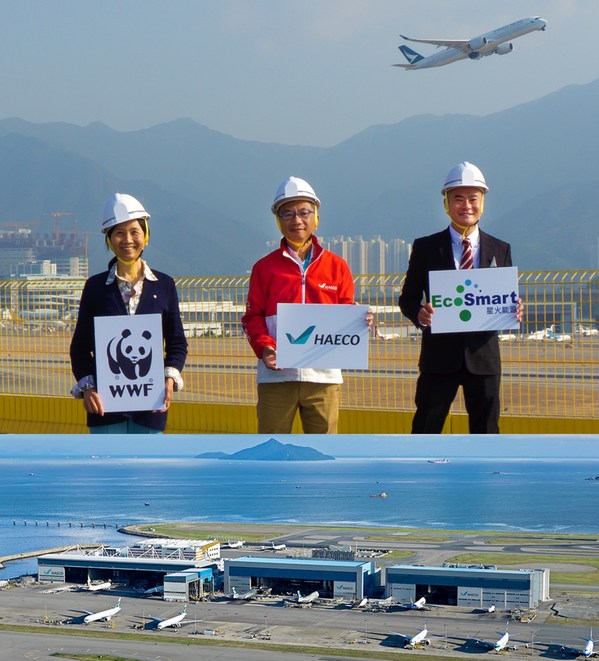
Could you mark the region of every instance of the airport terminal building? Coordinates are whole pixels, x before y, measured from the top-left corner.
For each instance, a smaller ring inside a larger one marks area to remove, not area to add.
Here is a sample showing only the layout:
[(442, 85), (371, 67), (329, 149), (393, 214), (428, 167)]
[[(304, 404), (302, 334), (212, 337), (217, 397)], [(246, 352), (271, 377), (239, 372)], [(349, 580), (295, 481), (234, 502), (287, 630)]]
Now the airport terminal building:
[(395, 565), (387, 568), (386, 575), (386, 597), (392, 597), (397, 603), (409, 603), (425, 597), (427, 603), (437, 605), (449, 605), (478, 608), (487, 608), (494, 606), (499, 609), (534, 608), (542, 601), (549, 599), (549, 585), (550, 569), (499, 570), (494, 567), (470, 567), (460, 566), (428, 567), (408, 565)]

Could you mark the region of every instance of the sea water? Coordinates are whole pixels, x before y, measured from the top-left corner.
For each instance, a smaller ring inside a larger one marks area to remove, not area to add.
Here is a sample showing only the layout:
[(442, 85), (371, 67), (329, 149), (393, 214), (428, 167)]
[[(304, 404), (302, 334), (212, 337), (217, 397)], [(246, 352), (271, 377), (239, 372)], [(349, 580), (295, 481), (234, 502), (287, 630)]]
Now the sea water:
[[(599, 476), (599, 460), (587, 459), (453, 459), (447, 464), (434, 464), (422, 459), (337, 459), (333, 461), (293, 462), (233, 461), (188, 458), (0, 459), (2, 494), (0, 501), (0, 556), (70, 544), (100, 542), (124, 546), (136, 539), (118, 532), (120, 525), (173, 521), (216, 521), (250, 523), (363, 526), (575, 533), (598, 533), (599, 480), (586, 479)], [(0, 579), (35, 571), (35, 559), (10, 562), (0, 573)], [(387, 498), (373, 497), (385, 493)]]

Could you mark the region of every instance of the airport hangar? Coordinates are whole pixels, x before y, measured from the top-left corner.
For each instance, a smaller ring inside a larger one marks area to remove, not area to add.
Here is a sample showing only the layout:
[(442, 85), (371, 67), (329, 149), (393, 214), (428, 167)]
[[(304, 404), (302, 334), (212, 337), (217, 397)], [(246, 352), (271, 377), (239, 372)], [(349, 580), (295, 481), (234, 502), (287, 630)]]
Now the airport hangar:
[(376, 568), (374, 562), (287, 558), (242, 557), (224, 560), (224, 591), (228, 593), (235, 589), (240, 592), (258, 588), (271, 589), (274, 594), (283, 594), (300, 591), (304, 594), (317, 591), (320, 597), (327, 598), (363, 599), (365, 595), (370, 595), (379, 586), (380, 570)]
[(89, 581), (110, 581), (144, 589), (164, 586), (164, 599), (168, 601), (186, 601), (201, 598), (207, 592), (214, 592), (214, 580), (217, 567), (216, 563), (209, 560), (198, 560), (186, 558), (160, 557), (123, 556), (117, 553), (110, 553), (116, 549), (102, 548), (93, 553), (67, 551), (62, 553), (46, 554), (38, 558), (38, 583), (72, 583), (85, 585)]
[(409, 603), (424, 597), (429, 604), (484, 608), (494, 606), (499, 609), (534, 608), (542, 601), (549, 599), (549, 569), (533, 569), (499, 570), (494, 567), (470, 567), (458, 566), (428, 567), (409, 565), (392, 565), (386, 569), (386, 596), (399, 603)]

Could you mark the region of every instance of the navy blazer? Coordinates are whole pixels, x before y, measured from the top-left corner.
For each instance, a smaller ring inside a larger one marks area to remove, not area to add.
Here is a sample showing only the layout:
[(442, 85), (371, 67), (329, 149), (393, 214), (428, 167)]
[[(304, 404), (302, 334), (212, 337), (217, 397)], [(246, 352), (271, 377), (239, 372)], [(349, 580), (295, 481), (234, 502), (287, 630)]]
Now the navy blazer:
[[(72, 371), (77, 381), (88, 375), (96, 375), (96, 368), (94, 356), (95, 345), (94, 318), (100, 316), (127, 315), (127, 309), (120, 292), (116, 278), (110, 285), (106, 285), (109, 270), (90, 277), (85, 284), (80, 302), (78, 319), (70, 347), (70, 352)], [(147, 314), (158, 313), (162, 314), (162, 328), (165, 350), (164, 364), (182, 371), (187, 355), (187, 344), (181, 320), (178, 297), (174, 281), (169, 275), (153, 270), (157, 280), (144, 280), (142, 292), (136, 314)], [(127, 413), (137, 423), (155, 429), (165, 430), (167, 413), (144, 411)], [(87, 415), (88, 426), (97, 426), (122, 422), (125, 418), (124, 413), (105, 413), (103, 417), (93, 413)]]
[[(456, 373), (465, 364), (471, 374), (499, 374), (501, 369), (498, 336), (495, 331), (432, 334), (429, 326), (423, 330), (419, 365), (421, 372), (444, 374)], [(399, 299), (399, 305), (403, 314), (407, 317), (419, 328), (418, 314), (424, 300), (430, 301), (429, 282), (428, 275), (430, 271), (456, 269), (455, 265), (449, 228), (442, 231), (425, 237), (418, 238), (414, 241), (404, 284)], [(510, 245), (480, 230), (480, 244), (479, 248), (480, 268), (512, 266)]]

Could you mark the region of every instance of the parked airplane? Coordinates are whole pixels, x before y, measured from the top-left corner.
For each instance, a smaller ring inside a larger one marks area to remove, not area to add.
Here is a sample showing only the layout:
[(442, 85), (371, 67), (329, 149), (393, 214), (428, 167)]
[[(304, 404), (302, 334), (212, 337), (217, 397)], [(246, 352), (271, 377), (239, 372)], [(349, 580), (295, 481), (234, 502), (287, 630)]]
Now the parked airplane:
[(84, 589), (91, 591), (109, 590), (112, 588), (112, 584), (110, 580), (104, 582), (96, 583), (95, 584), (91, 583), (90, 579), (88, 578), (86, 587)]
[(411, 649), (413, 649), (419, 646), (426, 645), (430, 645), (430, 639), (427, 637), (428, 635), (427, 623), (425, 622), (425, 628), (413, 636), (409, 636), (404, 634), (398, 633), (393, 633), (392, 635), (401, 637), (404, 641), (404, 647)]
[(404, 45), (398, 47), (407, 60), (409, 64), (395, 64), (395, 66), (407, 69), (421, 69), (442, 66), (467, 58), (474, 60), (493, 54), (504, 55), (513, 51), (514, 47), (510, 40), (520, 37), (532, 31), (545, 30), (548, 21), (540, 17), (532, 17), (519, 20), (515, 22), (467, 40), (421, 39), (415, 39), (400, 35), (404, 39), (408, 41), (431, 44), (438, 47), (445, 46), (445, 50), (426, 57)]
[(116, 603), (114, 607), (103, 611), (96, 612), (92, 612), (84, 610), (87, 615), (83, 620), (84, 624), (88, 624), (95, 621), (110, 621), (112, 617), (118, 613), (121, 609), (121, 598), (119, 598)]
[(272, 541), (270, 545), (264, 545), (259, 548), (262, 550), (270, 550), (275, 551), (280, 550), (284, 550), (288, 547), (283, 543), (279, 544), (275, 544)]
[(143, 594), (146, 596), (150, 596), (154, 594), (162, 594), (164, 591), (164, 586), (159, 585), (154, 587), (146, 589)]
[(150, 619), (156, 623), (156, 629), (161, 630), (170, 627), (180, 628), (187, 613), (187, 605), (185, 605), (183, 611), (177, 615), (167, 619), (163, 619), (155, 618), (150, 616)]
[(383, 599), (375, 600), (371, 599), (367, 600), (371, 611), (374, 612), (386, 611), (394, 605), (394, 600), (392, 596)]
[(508, 646), (509, 640), (508, 624), (506, 622), (506, 627), (505, 632), (495, 643), (491, 643), (486, 641), (476, 640), (476, 644), (487, 648), (496, 652), (500, 652), (504, 650), (517, 650), (517, 645)]
[(410, 603), (402, 604), (401, 607), (411, 610), (429, 610), (433, 607), (426, 604), (426, 597), (422, 597), (415, 601), (411, 600), (410, 599)]
[(351, 606), (352, 608), (361, 609), (367, 607), (369, 604), (369, 599), (365, 597), (360, 601), (359, 602), (356, 600), (352, 602)]
[(561, 647), (561, 651), (567, 651), (573, 656), (582, 656), (585, 658), (590, 658), (594, 656), (599, 656), (599, 652), (594, 651), (594, 645), (595, 641), (593, 639), (592, 628), (591, 628), (588, 640), (586, 640), (585, 648), (580, 649), (564, 646)]
[(247, 591), (242, 593), (238, 593), (235, 587), (232, 587), (232, 593), (228, 597), (229, 599), (238, 600), (249, 600), (255, 597), (257, 593), (257, 589), (251, 589)]
[(305, 596), (300, 595), (302, 594), (298, 590), (297, 595), (297, 603), (302, 604), (310, 604), (316, 601), (319, 596), (319, 592), (315, 591)]
[(589, 327), (585, 327), (581, 325), (580, 324), (578, 328), (580, 334), (587, 337), (594, 335), (598, 335), (599, 333), (599, 329)]
[(227, 544), (228, 548), (240, 548), (244, 546), (245, 541), (243, 540), (238, 540), (234, 541), (228, 541)]

